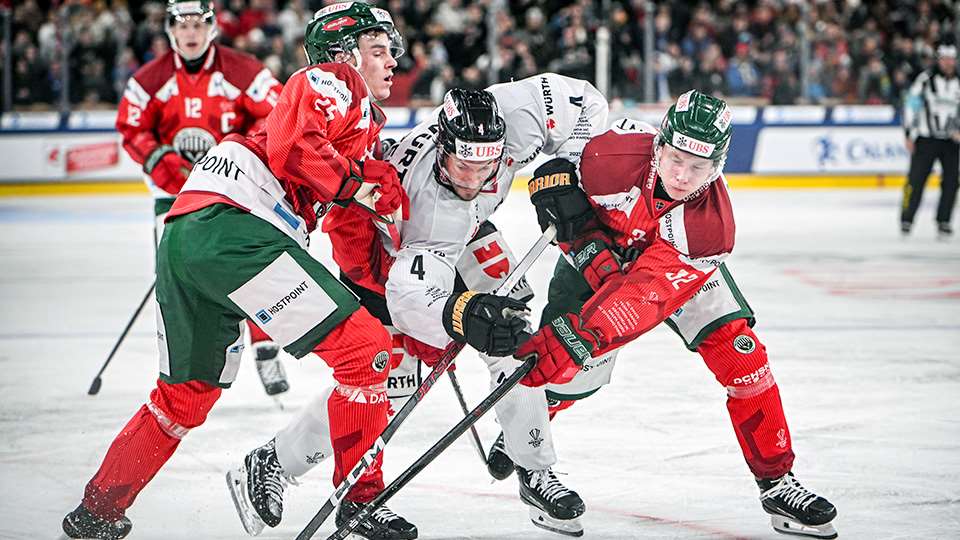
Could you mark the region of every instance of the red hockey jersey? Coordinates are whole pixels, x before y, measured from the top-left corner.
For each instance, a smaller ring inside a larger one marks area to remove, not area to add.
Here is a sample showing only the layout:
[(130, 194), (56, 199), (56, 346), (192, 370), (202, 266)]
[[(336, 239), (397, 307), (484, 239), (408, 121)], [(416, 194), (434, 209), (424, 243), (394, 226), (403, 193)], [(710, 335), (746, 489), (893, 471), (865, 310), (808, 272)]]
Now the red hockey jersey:
[[(246, 134), (256, 130), (277, 102), (282, 86), (266, 67), (252, 56), (224, 46), (211, 45), (202, 68), (195, 75), (187, 72), (179, 55), (171, 51), (143, 66), (129, 79), (119, 106), (116, 127), (123, 137), (123, 145), (133, 160), (141, 164), (158, 145), (173, 145), (184, 158), (193, 164), (228, 133)], [(162, 185), (156, 194), (166, 196), (178, 194), (184, 177), (178, 185)]]
[[(294, 210), (304, 219), (308, 232), (316, 228), (317, 220), (350, 176), (351, 170), (356, 171), (358, 162), (373, 155), (373, 150), (379, 146), (379, 133), (385, 123), (385, 115), (379, 107), (371, 102), (366, 84), (357, 69), (346, 63), (329, 63), (309, 66), (297, 72), (288, 80), (272, 113), (265, 121), (264, 128), (245, 138), (232, 134), (226, 140), (243, 144), (263, 162), (281, 185)], [(183, 191), (168, 215), (169, 219), (218, 202), (237, 205), (211, 193)]]
[(659, 180), (654, 166), (653, 143), (655, 135), (648, 133), (619, 133), (611, 130), (591, 140), (584, 149), (580, 165), (581, 182), (599, 218), (621, 253), (641, 253), (628, 266), (625, 274), (608, 279), (581, 310), (582, 327), (591, 331), (598, 337), (601, 349), (622, 345), (656, 326), (695, 294), (733, 249), (735, 228), (732, 209), (725, 182), (722, 177), (712, 183), (700, 194), (688, 201), (673, 201), (654, 188)]

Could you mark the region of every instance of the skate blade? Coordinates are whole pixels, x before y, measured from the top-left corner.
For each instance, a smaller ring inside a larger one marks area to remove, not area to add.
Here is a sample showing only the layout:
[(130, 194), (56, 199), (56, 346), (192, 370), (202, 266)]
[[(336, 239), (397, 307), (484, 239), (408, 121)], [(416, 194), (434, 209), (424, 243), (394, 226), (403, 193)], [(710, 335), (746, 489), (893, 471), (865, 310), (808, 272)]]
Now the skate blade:
[(257, 536), (262, 532), (266, 525), (256, 512), (248, 496), (246, 487), (247, 475), (247, 470), (244, 462), (239, 467), (229, 471), (226, 474), (226, 479), (227, 485), (239, 517), (247, 533), (252, 536)]
[(839, 536), (832, 524), (828, 523), (820, 525), (805, 525), (791, 519), (781, 516), (771, 515), (771, 525), (778, 533), (826, 539), (833, 539)]
[(278, 398), (280, 397), (276, 394), (270, 396), (272, 399), (274, 403), (278, 408), (280, 411), (284, 411), (285, 409), (283, 402)]
[(550, 517), (547, 513), (534, 506), (530, 506), (529, 513), (531, 522), (536, 526), (545, 530), (563, 535), (575, 537), (583, 536), (584, 532), (579, 518), (575, 518), (567, 520), (561, 520)]

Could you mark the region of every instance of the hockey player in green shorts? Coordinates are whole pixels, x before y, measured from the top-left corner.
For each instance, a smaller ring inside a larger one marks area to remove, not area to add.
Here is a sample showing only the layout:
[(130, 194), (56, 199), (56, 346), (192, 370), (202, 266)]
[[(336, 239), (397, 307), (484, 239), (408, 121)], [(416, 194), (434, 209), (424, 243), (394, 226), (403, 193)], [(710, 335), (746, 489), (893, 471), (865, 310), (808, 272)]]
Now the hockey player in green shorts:
[[(248, 137), (229, 135), (197, 162), (168, 215), (158, 253), (157, 310), (160, 374), (155, 390), (113, 442), (98, 472), (87, 484), (81, 505), (64, 518), (63, 529), (70, 538), (124, 538), (132, 527), (124, 512), (175, 451), (186, 433), (202, 424), (223, 390), (233, 383), (240, 357), (244, 319), (251, 319), (295, 358), (314, 352), (333, 369), (334, 386), (324, 393), (335, 465), (333, 482), (338, 485), (386, 426), (388, 403), (384, 390), (392, 344), (388, 332), (324, 266), (307, 254), (307, 237), (331, 204), (365, 206), (373, 219), (389, 222), (402, 217), (405, 197), (393, 166), (372, 158), (385, 117), (374, 101), (389, 97), (396, 57), (402, 54), (402, 43), (388, 12), (359, 3), (336, 4), (320, 11), (307, 26), (305, 40), (310, 65), (291, 76), (263, 130)], [(284, 487), (296, 473), (283, 468), (289, 458), (277, 450), (281, 445), (272, 440), (247, 455), (237, 476), (236, 504), (246, 508), (244, 525), (252, 535), (281, 522)], [(378, 461), (356, 484), (345, 499), (362, 506), (384, 489)], [(393, 513), (390, 520), (370, 525), (395, 534), (383, 538), (416, 538), (417, 528)], [(338, 43), (344, 47), (331, 63), (317, 52)]]

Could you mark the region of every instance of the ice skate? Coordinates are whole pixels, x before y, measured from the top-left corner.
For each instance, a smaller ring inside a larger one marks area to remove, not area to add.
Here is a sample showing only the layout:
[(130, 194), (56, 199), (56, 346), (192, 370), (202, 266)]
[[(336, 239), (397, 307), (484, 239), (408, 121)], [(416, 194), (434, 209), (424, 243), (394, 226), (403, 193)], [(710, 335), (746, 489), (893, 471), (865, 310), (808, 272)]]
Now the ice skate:
[(228, 471), (226, 477), (228, 487), (240, 518), (247, 533), (254, 536), (260, 534), (265, 526), (275, 527), (280, 523), (282, 516), (283, 493), (288, 484), (292, 482), (284, 473), (276, 457), (275, 442), (272, 440), (266, 444), (255, 449), (246, 456), (238, 468)]
[(780, 533), (828, 539), (835, 538), (838, 536), (831, 522), (838, 514), (833, 504), (803, 487), (795, 478), (791, 472), (777, 479), (757, 479), (761, 492), (760, 500), (765, 511), (771, 515), (771, 522), (774, 529)]
[(539, 470), (528, 470), (518, 466), (516, 468), (520, 485), (520, 495), (523, 502), (530, 506), (530, 517), (533, 524), (544, 529), (561, 534), (578, 537), (583, 535), (583, 528), (578, 518), (585, 512), (585, 506), (579, 495), (562, 484), (550, 468)]
[(289, 386), (284, 369), (279, 357), (280, 346), (270, 340), (253, 344), (253, 348), (255, 356), (255, 362), (259, 376), (266, 392), (270, 396), (274, 396), (280, 394), (289, 390)]
[(76, 509), (65, 516), (62, 522), (62, 527), (66, 537), (73, 539), (106, 540), (118, 540), (126, 537), (132, 529), (132, 522), (124, 516), (115, 521), (104, 520), (93, 515), (81, 504)]
[(502, 431), (493, 444), (487, 457), (486, 462), (489, 473), (497, 480), (503, 480), (510, 476), (514, 469), (514, 463), (505, 451), (504, 436)]
[(946, 241), (950, 239), (953, 235), (953, 231), (950, 223), (946, 222), (938, 222), (937, 227), (937, 239), (941, 241)]
[[(352, 534), (352, 538), (356, 539), (360, 538), (370, 540), (412, 540), (418, 537), (417, 527), (384, 506), (380, 507), (373, 511), (369, 518), (356, 527)], [(338, 528), (343, 526), (355, 515), (364, 508), (366, 504), (344, 500), (338, 508), (335, 521)]]
[(911, 232), (912, 228), (912, 222), (906, 221), (901, 221), (900, 225), (900, 229), (901, 237), (905, 238), (909, 236)]

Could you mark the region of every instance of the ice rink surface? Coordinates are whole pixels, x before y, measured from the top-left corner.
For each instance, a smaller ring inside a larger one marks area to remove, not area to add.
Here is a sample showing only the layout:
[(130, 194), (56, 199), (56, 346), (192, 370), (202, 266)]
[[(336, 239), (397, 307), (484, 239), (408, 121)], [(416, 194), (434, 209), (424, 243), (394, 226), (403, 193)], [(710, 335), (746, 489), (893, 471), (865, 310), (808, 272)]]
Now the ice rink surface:
[[(929, 193), (912, 238), (903, 242), (897, 233), (898, 191), (746, 191), (733, 193), (739, 233), (729, 268), (758, 316), (757, 332), (767, 347), (793, 436), (797, 478), (838, 506), (836, 525), (842, 539), (960, 539), (960, 241), (935, 242), (932, 216), (935, 193)], [(157, 373), (152, 303), (144, 313), (106, 372), (99, 396), (86, 396), (87, 387), (152, 280), (152, 203), (145, 197), (0, 198), (0, 479), (0, 539), (56, 539), (63, 515), (75, 507), (111, 440), (145, 399)], [(563, 481), (586, 500), (585, 539), (692, 539), (789, 538), (773, 532), (729, 424), (723, 391), (697, 355), (686, 351), (678, 337), (663, 326), (638, 339), (621, 354), (612, 384), (559, 416), (554, 423)], [(224, 394), (204, 425), (192, 432), (127, 514), (134, 523), (131, 539), (245, 539), (222, 475), (251, 448), (269, 439), (310, 396), (330, 383), (330, 372), (318, 358), (285, 359), (291, 386), (281, 411), (264, 393), (252, 362), (246, 358), (235, 386)], [(418, 526), (423, 539), (560, 539), (531, 525), (518, 498), (515, 476), (494, 484), (464, 436), (388, 504)], [(448, 381), (440, 381), (387, 447), (385, 470), (388, 482), (462, 417)], [(327, 461), (287, 492), (283, 523), (260, 536), (267, 539), (294, 538), (329, 494), (331, 464)], [(517, 253), (524, 253), (539, 233), (525, 194), (515, 192), (494, 218)], [(471, 406), (487, 394), (488, 371), (472, 353), (458, 358), (458, 375)], [(539, 296), (533, 308), (539, 310), (556, 255), (552, 247), (528, 276)], [(491, 414), (477, 425), (487, 446), (499, 430)], [(329, 260), (325, 238), (316, 236), (313, 249), (321, 259)], [(332, 533), (332, 517), (316, 537)]]

